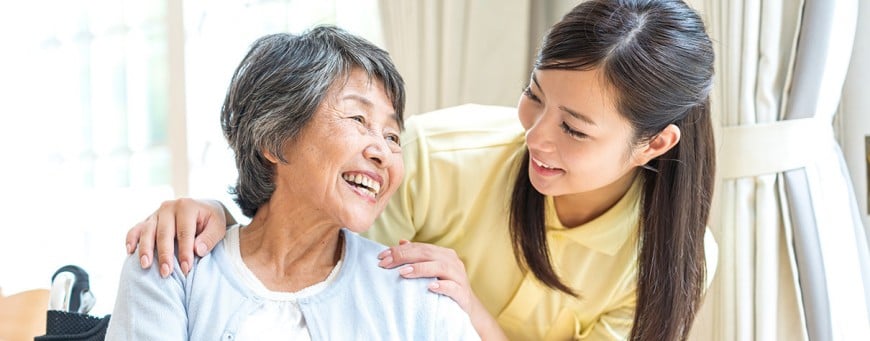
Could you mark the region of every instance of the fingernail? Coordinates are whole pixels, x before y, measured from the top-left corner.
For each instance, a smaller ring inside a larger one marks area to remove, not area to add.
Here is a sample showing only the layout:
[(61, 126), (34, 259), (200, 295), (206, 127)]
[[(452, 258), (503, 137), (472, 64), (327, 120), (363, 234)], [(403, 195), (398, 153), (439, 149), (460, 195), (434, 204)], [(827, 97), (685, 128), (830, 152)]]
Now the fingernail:
[(383, 266), (382, 267), (392, 263), (393, 260), (391, 256), (387, 256), (387, 257), (381, 260), (378, 264), (379, 266)]
[(168, 277), (170, 270), (169, 265), (164, 263), (164, 264), (161, 265), (160, 269), (160, 273), (161, 277)]
[(180, 266), (184, 274), (186, 275), (189, 273), (190, 267), (188, 262), (186, 261), (185, 261), (181, 263)]
[(440, 287), (437, 281), (433, 281), (427, 286), (431, 289), (438, 289)]
[(413, 271), (413, 267), (409, 266), (407, 266), (400, 269), (399, 268), (399, 273), (405, 275), (403, 274), (408, 274), (412, 272)]
[(206, 246), (204, 243), (200, 242), (196, 244), (196, 251), (197, 255), (201, 257), (205, 256), (207, 247)]
[(140, 266), (144, 268), (149, 266), (150, 264), (150, 260), (148, 256), (146, 255), (142, 255), (140, 258)]
[(128, 244), (130, 243), (126, 244), (126, 249), (128, 254), (132, 253), (133, 252), (133, 248), (132, 244)]
[(382, 259), (386, 257), (387, 256), (391, 255), (391, 251), (392, 250), (388, 249), (378, 254), (378, 259)]

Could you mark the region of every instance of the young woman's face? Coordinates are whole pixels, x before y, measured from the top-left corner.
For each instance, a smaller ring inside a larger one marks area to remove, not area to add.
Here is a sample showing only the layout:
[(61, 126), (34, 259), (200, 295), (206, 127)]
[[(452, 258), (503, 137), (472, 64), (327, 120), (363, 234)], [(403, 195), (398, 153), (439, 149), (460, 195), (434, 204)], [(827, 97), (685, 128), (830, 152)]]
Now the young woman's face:
[(606, 86), (601, 74), (597, 69), (586, 71), (564, 70), (534, 70), (531, 80), (518, 105), (519, 117), (526, 132), (526, 140), (530, 154), (529, 173), (531, 184), (544, 195), (557, 196), (591, 192), (608, 187), (634, 174), (636, 167), (643, 164), (636, 155), (632, 137), (633, 132), (629, 123), (617, 112), (611, 88)]
[(396, 113), (380, 81), (371, 78), (362, 70), (354, 69), (343, 87), (330, 90), (321, 106), (296, 138), (285, 147), (285, 158), (288, 163), (276, 163), (276, 191), (273, 197), (296, 198), (295, 206), (305, 208), (309, 216), (316, 216), (335, 224), (359, 232), (367, 230), (382, 211), (402, 180), (404, 173), (399, 135), (400, 129)]

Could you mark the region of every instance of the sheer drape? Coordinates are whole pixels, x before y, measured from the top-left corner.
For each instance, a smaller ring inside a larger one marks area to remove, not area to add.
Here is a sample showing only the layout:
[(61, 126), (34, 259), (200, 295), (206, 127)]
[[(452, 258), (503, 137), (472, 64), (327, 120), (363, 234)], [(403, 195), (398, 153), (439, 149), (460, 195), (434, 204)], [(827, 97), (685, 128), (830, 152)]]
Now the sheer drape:
[(831, 125), (848, 63), (854, 32), (857, 0), (755, 1), (700, 1), (717, 48), (718, 76), (714, 98), (714, 113), (723, 125), (718, 134), (720, 182), (711, 223), (720, 245), (720, 266), (705, 305), (705, 314), (693, 335), (696, 339), (743, 340), (850, 340), (870, 336), (861, 261), (867, 254), (866, 241), (855, 211), (855, 203)]
[(529, 41), (529, 0), (450, 0), (438, 1), (408, 0), (404, 1), (382, 0), (380, 6), (385, 43), (406, 82), (407, 99), (406, 112), (411, 115), (449, 106), (472, 102), (483, 104), (515, 105), (521, 89), (527, 80), (530, 62), (526, 51), (531, 49)]

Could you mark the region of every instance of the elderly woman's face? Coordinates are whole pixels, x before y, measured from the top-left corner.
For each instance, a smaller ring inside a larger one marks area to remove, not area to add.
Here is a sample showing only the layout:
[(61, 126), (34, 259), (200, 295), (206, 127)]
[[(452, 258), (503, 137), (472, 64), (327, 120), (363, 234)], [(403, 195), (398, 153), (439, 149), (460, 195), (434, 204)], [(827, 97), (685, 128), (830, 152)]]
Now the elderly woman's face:
[(343, 87), (335, 86), (327, 95), (316, 113), (297, 137), (285, 147), (286, 164), (280, 162), (276, 166), (276, 189), (272, 200), (288, 195), (302, 200), (292, 200), (297, 205), (303, 205), (311, 215), (324, 218), (327, 222), (359, 232), (367, 230), (382, 211), (402, 180), (404, 170), (399, 138), (400, 130), (395, 111), (380, 81), (370, 78), (363, 70), (355, 69)]

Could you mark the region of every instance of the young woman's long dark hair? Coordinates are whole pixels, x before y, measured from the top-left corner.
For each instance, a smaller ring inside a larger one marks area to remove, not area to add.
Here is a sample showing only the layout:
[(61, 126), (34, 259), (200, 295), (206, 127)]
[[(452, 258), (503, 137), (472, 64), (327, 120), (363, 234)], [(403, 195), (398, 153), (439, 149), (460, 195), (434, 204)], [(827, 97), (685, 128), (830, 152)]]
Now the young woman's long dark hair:
[[(650, 141), (669, 124), (678, 125), (682, 137), (673, 149), (648, 163), (653, 170), (641, 169), (644, 179), (640, 230), (637, 295), (637, 304), (631, 338), (635, 340), (674, 340), (686, 338), (701, 300), (705, 278), (704, 238), (714, 183), (714, 147), (709, 106), (709, 95), (712, 85), (714, 55), (711, 42), (698, 15), (680, 0), (589, 0), (577, 6), (552, 28), (545, 39), (536, 61), (535, 69), (602, 70), (606, 84), (616, 90), (616, 108), (631, 124), (634, 130), (634, 142), (638, 144)], [(515, 183), (511, 204), (510, 224), (515, 253), (520, 261), (545, 285), (575, 296), (575, 289), (564, 283), (554, 270), (549, 258), (544, 218), (544, 196), (533, 188), (528, 178), (528, 151)]]

